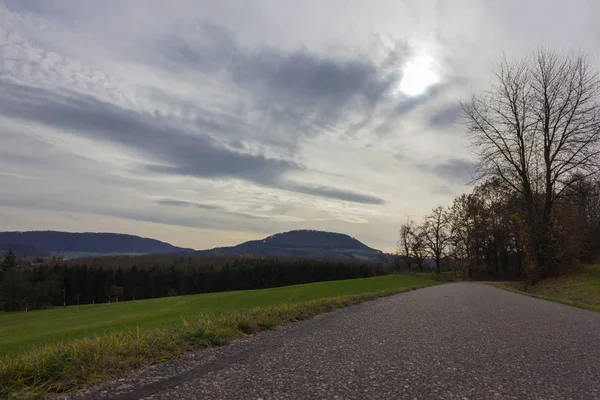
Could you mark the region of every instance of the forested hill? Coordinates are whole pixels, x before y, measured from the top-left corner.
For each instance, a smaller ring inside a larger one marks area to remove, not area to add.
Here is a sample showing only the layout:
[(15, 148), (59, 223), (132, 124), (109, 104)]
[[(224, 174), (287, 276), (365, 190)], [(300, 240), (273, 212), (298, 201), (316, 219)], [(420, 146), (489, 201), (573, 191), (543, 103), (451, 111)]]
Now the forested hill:
[(81, 233), (50, 231), (28, 231), (24, 232), (0, 232), (0, 253), (11, 247), (18, 255), (31, 256), (45, 256), (53, 252), (115, 254), (115, 253), (130, 254), (169, 253), (193, 250), (181, 248), (158, 240), (131, 235), (111, 233)]
[(194, 255), (222, 255), (226, 256), (249, 255), (272, 257), (291, 257), (333, 259), (356, 259), (366, 261), (391, 260), (391, 256), (372, 248), (345, 234), (312, 230), (297, 230), (276, 234), (260, 240), (249, 241), (236, 246), (197, 251), (190, 249), (177, 247), (158, 240), (125, 234), (109, 233), (79, 233), (51, 231), (0, 232), (0, 256), (11, 247), (19, 257), (46, 257), (62, 253), (68, 258), (78, 258), (91, 256), (125, 254), (149, 254)]
[(344, 234), (311, 230), (295, 230), (276, 234), (263, 239), (245, 242), (236, 246), (217, 248), (195, 252), (199, 255), (238, 255), (251, 254), (257, 256), (272, 256), (330, 258), (352, 258), (375, 261), (390, 258), (379, 250), (371, 248), (356, 239)]

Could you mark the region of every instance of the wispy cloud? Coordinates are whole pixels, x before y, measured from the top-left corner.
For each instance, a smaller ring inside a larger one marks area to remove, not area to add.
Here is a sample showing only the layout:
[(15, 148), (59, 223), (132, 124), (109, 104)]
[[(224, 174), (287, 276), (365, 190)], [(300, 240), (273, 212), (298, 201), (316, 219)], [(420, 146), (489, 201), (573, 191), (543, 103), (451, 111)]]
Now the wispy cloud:
[(196, 207), (201, 209), (212, 210), (218, 210), (222, 208), (217, 205), (211, 204), (198, 203), (182, 200), (170, 199), (166, 198), (164, 199), (159, 199), (156, 203), (160, 205), (179, 207)]
[(33, 180), (38, 179), (37, 177), (15, 173), (0, 171), (0, 175), (13, 178), (22, 179)]

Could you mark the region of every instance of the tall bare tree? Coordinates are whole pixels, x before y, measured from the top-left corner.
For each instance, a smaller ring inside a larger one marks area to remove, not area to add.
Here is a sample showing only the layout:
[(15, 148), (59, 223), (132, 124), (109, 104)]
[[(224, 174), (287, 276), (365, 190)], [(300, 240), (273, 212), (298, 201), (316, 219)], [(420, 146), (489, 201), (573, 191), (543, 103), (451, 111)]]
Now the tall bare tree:
[(425, 261), (428, 255), (428, 248), (426, 242), (426, 237), (425, 233), (424, 226), (414, 226), (410, 232), (409, 239), (411, 259), (411, 262), (414, 263), (421, 273), (424, 271)]
[(479, 179), (497, 177), (519, 194), (523, 200), (526, 212), (526, 225), (532, 254), (531, 263), (541, 278), (551, 274), (556, 266), (553, 262), (552, 218), (554, 206), (570, 187), (578, 181), (599, 171), (598, 161), (600, 138), (600, 78), (584, 54), (569, 53), (565, 55), (540, 50), (519, 60), (502, 59), (494, 72), (495, 82), (490, 90), (474, 95), (471, 101), (462, 105), (473, 147), (479, 158)]
[(399, 232), (398, 253), (404, 257), (404, 263), (408, 270), (410, 270), (413, 262), (412, 255), (412, 250), (413, 244), (415, 237), (415, 226), (414, 221), (408, 219), (401, 227)]
[(447, 213), (442, 207), (438, 207), (432, 210), (432, 214), (426, 217), (423, 227), (425, 243), (436, 263), (436, 273), (441, 273), (441, 260), (446, 257), (446, 252), (449, 248), (451, 241), (450, 226)]

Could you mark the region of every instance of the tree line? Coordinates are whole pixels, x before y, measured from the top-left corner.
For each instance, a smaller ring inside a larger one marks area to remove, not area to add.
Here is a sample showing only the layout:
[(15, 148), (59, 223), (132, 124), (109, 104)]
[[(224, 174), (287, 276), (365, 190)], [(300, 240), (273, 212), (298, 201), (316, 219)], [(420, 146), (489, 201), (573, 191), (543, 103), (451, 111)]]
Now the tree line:
[(462, 272), (464, 276), (483, 271), (491, 274), (524, 275), (533, 282), (557, 275), (578, 263), (593, 261), (600, 248), (600, 162), (600, 78), (585, 54), (570, 53), (563, 55), (543, 49), (519, 59), (510, 60), (503, 58), (493, 72), (493, 86), (488, 90), (474, 94), (471, 100), (461, 104), (472, 149), (478, 160), (474, 178), (477, 183), (472, 193), (458, 196), (449, 208), (438, 207), (419, 224), (408, 220), (400, 229), (399, 252), (407, 268), (423, 270), (426, 258), (434, 259), (437, 272), (447, 269)]
[(97, 257), (91, 262), (50, 263), (46, 265), (19, 267), (13, 252), (8, 252), (0, 269), (0, 307), (6, 311), (27, 310), (58, 306), (117, 302), (121, 301), (236, 290), (257, 289), (322, 281), (369, 277), (391, 272), (389, 267), (379, 264), (358, 261), (261, 258), (246, 256), (222, 258), (216, 257), (157, 257), (148, 256), (137, 257)]

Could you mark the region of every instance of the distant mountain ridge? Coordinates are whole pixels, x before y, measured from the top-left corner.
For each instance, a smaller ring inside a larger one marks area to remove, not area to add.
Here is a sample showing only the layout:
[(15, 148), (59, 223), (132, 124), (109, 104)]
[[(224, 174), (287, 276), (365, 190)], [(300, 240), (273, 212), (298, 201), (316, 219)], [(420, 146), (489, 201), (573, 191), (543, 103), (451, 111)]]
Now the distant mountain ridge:
[(11, 247), (19, 257), (46, 257), (64, 253), (65, 258), (77, 258), (95, 256), (125, 254), (159, 254), (183, 256), (198, 255), (217, 255), (228, 256), (249, 255), (271, 257), (289, 257), (339, 259), (355, 259), (369, 261), (389, 261), (391, 256), (369, 246), (346, 234), (313, 230), (294, 230), (288, 232), (278, 233), (259, 240), (248, 241), (235, 246), (223, 247), (197, 251), (193, 249), (179, 247), (154, 239), (125, 234), (107, 233), (44, 231), (0, 232), (0, 256)]
[(387, 259), (388, 255), (379, 250), (370, 247), (350, 236), (345, 234), (312, 230), (296, 230), (282, 233), (278, 233), (260, 240), (254, 240), (242, 243), (236, 246), (222, 247), (198, 251), (194, 254), (203, 255), (240, 255), (251, 254), (257, 256), (272, 256), (330, 258), (359, 259), (373, 261)]
[(28, 231), (20, 232), (14, 231), (12, 232), (0, 232), (0, 251), (12, 248), (19, 254), (23, 256), (47, 256), (57, 252), (74, 253), (121, 254), (156, 254), (179, 252), (185, 251), (189, 252), (194, 250), (179, 247), (154, 239), (125, 234), (109, 233), (75, 232), (45, 231)]

